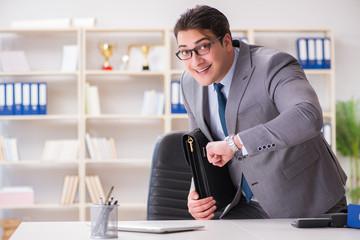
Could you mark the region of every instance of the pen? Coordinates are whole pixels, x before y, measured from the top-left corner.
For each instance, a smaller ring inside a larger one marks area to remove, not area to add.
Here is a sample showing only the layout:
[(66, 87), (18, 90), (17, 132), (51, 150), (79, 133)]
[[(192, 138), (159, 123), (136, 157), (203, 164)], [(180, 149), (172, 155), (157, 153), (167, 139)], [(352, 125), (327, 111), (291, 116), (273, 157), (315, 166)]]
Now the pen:
[(105, 205), (107, 205), (112, 192), (114, 188), (114, 186), (112, 186), (107, 196), (105, 203)]
[(108, 200), (108, 205), (111, 205), (112, 199), (113, 201), (113, 197), (112, 195), (109, 201)]
[(113, 205), (117, 205), (118, 201), (117, 199), (116, 199), (113, 204)]
[(99, 205), (103, 205), (103, 201), (101, 196), (99, 200)]

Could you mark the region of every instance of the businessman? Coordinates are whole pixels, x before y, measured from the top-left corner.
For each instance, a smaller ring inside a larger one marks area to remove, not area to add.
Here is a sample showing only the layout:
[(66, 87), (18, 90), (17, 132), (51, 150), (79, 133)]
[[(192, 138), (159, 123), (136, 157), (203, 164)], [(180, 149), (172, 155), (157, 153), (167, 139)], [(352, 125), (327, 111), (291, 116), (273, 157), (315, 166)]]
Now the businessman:
[(210, 141), (206, 148), (209, 162), (218, 167), (228, 166), (230, 176), (237, 192), (231, 203), (224, 209), (217, 209), (215, 200), (211, 197), (200, 199), (194, 188), (188, 194), (188, 210), (195, 219), (232, 218), (276, 218), (313, 217), (326, 213), (338, 211), (346, 205), (345, 191), (344, 187), (347, 177), (320, 131), (323, 125), (322, 111), (316, 94), (306, 78), (303, 70), (295, 58), (285, 53), (266, 47), (245, 44), (244, 42), (232, 39), (228, 20), (225, 15), (212, 7), (201, 5), (188, 10), (180, 16), (174, 28), (174, 32), (178, 46), (177, 56), (187, 68), (181, 80), (184, 103), (188, 113), (191, 129), (200, 128)]

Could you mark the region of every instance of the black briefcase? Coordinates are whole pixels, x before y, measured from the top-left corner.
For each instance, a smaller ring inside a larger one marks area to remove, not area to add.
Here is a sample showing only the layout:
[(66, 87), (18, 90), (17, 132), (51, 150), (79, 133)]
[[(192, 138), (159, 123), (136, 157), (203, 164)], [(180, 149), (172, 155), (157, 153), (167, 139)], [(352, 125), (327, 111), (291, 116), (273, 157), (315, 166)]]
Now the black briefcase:
[(200, 199), (212, 196), (216, 201), (217, 208), (220, 209), (229, 204), (233, 199), (236, 193), (236, 189), (233, 184), (228, 170), (228, 166), (226, 165), (222, 167), (215, 166), (208, 162), (206, 151), (206, 146), (209, 141), (199, 128), (183, 134), (182, 139), (186, 160), (191, 169), (196, 190)]

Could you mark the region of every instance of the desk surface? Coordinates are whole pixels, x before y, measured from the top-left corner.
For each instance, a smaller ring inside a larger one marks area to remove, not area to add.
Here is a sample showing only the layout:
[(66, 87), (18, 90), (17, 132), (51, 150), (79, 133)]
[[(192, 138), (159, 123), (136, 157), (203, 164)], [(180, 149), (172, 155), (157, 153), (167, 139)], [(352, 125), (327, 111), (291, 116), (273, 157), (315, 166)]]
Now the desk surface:
[[(201, 239), (212, 240), (238, 239), (249, 240), (269, 239), (274, 240), (292, 240), (303, 239), (308, 240), (312, 239), (321, 240), (337, 239), (342, 240), (356, 240), (360, 239), (360, 230), (348, 228), (325, 228), (301, 229), (291, 226), (292, 219), (270, 219), (268, 220), (221, 220), (197, 221), (195, 223), (205, 225), (204, 229), (193, 231), (163, 234), (125, 232), (118, 232), (118, 239), (135, 240), (178, 240), (182, 239), (191, 240), (197, 240)], [(14, 233), (10, 240), (65, 240), (91, 240), (90, 235), (90, 228), (87, 222), (23, 222)]]

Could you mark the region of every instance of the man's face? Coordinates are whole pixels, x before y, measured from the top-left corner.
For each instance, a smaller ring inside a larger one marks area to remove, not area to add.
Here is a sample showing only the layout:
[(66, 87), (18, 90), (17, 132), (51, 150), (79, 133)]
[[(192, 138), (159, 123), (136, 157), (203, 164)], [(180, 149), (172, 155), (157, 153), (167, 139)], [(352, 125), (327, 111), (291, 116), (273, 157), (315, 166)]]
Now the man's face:
[[(231, 38), (228, 34), (210, 46), (210, 52), (204, 55), (199, 56), (193, 50), (191, 59), (182, 60), (187, 70), (197, 81), (201, 86), (208, 86), (216, 82), (220, 82), (225, 76), (231, 67), (233, 61), (234, 51), (231, 42)], [(207, 44), (213, 41), (217, 38), (210, 30), (199, 31), (194, 29), (190, 29), (192, 30), (180, 31), (177, 36), (178, 47), (180, 51), (186, 50), (190, 50), (203, 44)], [(223, 45), (220, 45), (222, 41)]]

